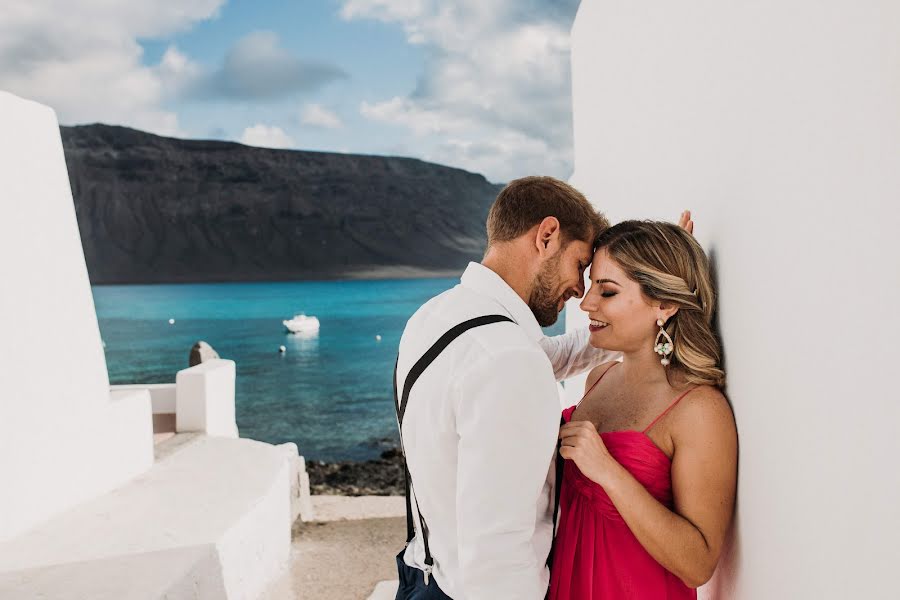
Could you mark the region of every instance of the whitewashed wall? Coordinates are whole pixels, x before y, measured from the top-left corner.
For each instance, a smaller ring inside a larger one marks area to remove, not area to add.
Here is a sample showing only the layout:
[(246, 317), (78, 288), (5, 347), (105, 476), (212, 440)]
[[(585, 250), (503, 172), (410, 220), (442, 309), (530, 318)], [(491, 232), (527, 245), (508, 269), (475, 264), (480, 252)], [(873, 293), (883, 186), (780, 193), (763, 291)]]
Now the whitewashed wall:
[[(576, 167), (573, 182), (615, 221), (630, 218), (675, 219), (682, 208), (694, 209), (698, 238), (711, 255), (718, 272), (721, 329), (729, 378), (728, 393), (736, 415), (741, 443), (738, 508), (732, 540), (714, 579), (702, 592), (708, 598), (757, 599), (896, 598), (900, 529), (900, 396), (897, 375), (900, 358), (900, 38), (900, 4), (894, 0), (621, 1), (583, 0), (573, 30), (573, 70)], [(568, 312), (569, 325), (583, 325), (584, 318), (574, 303)]]
[(74, 210), (56, 116), (51, 109), (0, 91), (0, 325), (0, 542), (10, 538), (38, 522), (81, 501), (111, 489), (153, 464), (152, 427), (149, 395), (144, 391), (111, 403), (105, 360)]

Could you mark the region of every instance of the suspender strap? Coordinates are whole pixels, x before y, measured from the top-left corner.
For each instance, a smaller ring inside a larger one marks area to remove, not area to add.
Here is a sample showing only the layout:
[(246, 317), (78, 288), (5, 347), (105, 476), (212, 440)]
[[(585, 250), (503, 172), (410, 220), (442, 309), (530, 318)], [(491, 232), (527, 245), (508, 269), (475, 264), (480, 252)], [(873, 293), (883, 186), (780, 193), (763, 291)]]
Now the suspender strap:
[[(404, 457), (404, 467), (406, 482), (407, 538), (407, 545), (415, 538), (415, 532), (411, 502), (412, 481), (406, 462), (405, 449), (403, 445), (402, 426), (412, 386), (426, 369), (452, 341), (467, 331), (473, 328), (500, 322), (514, 322), (511, 318), (501, 315), (489, 315), (471, 319), (455, 326), (439, 338), (419, 360), (413, 365), (404, 382), (402, 395), (398, 400), (397, 375), (397, 365), (394, 371), (394, 402), (400, 431), (401, 447)], [(419, 516), (425, 554), (425, 562), (426, 568), (425, 581), (427, 585), (429, 575), (434, 562), (430, 550), (428, 539), (428, 529), (416, 498), (416, 511)]]
[[(552, 567), (554, 552), (556, 545), (556, 533), (560, 503), (562, 483), (563, 481), (563, 473), (565, 461), (560, 454), (561, 440), (557, 441), (557, 451), (555, 459), (555, 473), (553, 523), (553, 538), (551, 544), (551, 548), (547, 558), (546, 565)], [(560, 428), (565, 424), (565, 419), (561, 416), (560, 423)]]
[[(406, 517), (407, 527), (407, 544), (411, 541), (414, 536), (414, 525), (410, 502), (410, 475), (406, 463), (404, 450), (403, 456), (405, 483)], [(393, 382), (393, 390), (395, 409), (397, 405), (397, 364), (395, 363)], [(402, 448), (402, 432), (401, 434), (401, 450)], [(399, 420), (399, 411), (398, 418)]]
[(514, 322), (509, 317), (501, 315), (489, 315), (472, 319), (455, 326), (438, 339), (428, 351), (414, 364), (406, 378), (400, 402), (398, 406), (398, 420), (401, 425), (405, 414), (411, 388), (424, 371), (451, 342), (465, 332), (473, 328), (500, 322)]

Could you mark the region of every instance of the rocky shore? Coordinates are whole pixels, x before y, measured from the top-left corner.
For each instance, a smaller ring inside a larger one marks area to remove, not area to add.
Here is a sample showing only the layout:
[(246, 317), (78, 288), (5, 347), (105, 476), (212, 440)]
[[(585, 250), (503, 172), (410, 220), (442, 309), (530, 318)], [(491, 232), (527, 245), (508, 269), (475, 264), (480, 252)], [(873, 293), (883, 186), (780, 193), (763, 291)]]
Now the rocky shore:
[(375, 495), (404, 495), (405, 485), (402, 454), (399, 449), (395, 448), (384, 451), (378, 459), (361, 462), (349, 462), (328, 463), (320, 461), (307, 461), (306, 467), (310, 480), (311, 494), (316, 495), (339, 495), (352, 496)]

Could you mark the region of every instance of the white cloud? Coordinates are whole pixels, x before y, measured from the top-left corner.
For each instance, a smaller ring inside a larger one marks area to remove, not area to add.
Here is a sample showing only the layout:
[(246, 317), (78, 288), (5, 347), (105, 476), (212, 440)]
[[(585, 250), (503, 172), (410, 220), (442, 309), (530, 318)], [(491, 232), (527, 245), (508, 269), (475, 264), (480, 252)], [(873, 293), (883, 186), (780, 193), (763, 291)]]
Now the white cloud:
[(319, 127), (329, 129), (338, 129), (343, 127), (343, 122), (337, 114), (319, 104), (308, 104), (302, 109), (301, 116), (301, 123), (315, 127)]
[(423, 0), (344, 0), (340, 13), (344, 19), (365, 18), (373, 18), (387, 22), (396, 21), (411, 21), (425, 15), (427, 2)]
[(245, 129), (240, 139), (240, 142), (247, 145), (268, 148), (296, 148), (295, 141), (279, 127), (262, 124), (257, 124)]
[(500, 181), (536, 172), (565, 178), (571, 173), (572, 153), (570, 59), (569, 30), (578, 4), (577, 0), (551, 2), (535, 0), (415, 0), (343, 0), (341, 14), (344, 19), (373, 19), (402, 26), (409, 42), (426, 47), (426, 67), (416, 89), (406, 96), (361, 103), (360, 112), (369, 119), (405, 126), (425, 150), (425, 157), (486, 174), (491, 180)]
[(187, 94), (201, 76), (202, 68), (179, 50), (176, 46), (172, 45), (167, 48), (155, 70), (161, 82), (165, 98), (176, 98)]
[(297, 92), (308, 92), (313, 91), (333, 81), (347, 77), (346, 73), (334, 64), (318, 61), (304, 60), (294, 56), (282, 47), (279, 36), (273, 31), (254, 31), (239, 39), (228, 51), (220, 68), (198, 79), (191, 94), (200, 98), (218, 97), (241, 100), (263, 100), (279, 98)]
[(215, 17), (224, 0), (199, 0), (189, 3), (173, 0), (111, 2), (104, 0), (6, 0), (0, 14), (0, 88), (49, 105), (55, 109), (61, 122), (70, 124), (99, 121), (128, 125), (166, 135), (181, 134), (175, 113), (166, 109), (167, 86), (174, 81), (172, 72), (191, 66), (184, 56), (173, 49), (156, 68), (142, 65), (142, 49), (137, 39), (160, 37), (188, 29), (197, 22)]

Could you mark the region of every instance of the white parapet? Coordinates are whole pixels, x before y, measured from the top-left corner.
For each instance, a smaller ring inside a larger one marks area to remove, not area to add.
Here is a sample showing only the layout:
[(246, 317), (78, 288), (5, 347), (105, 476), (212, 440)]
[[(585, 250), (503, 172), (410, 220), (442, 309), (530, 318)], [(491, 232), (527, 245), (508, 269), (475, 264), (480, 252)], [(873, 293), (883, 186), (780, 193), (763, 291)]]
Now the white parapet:
[(0, 348), (0, 542), (10, 539), (62, 511), (110, 490), (146, 469), (153, 445), (141, 413), (150, 413), (147, 397), (111, 404), (106, 365), (65, 162), (58, 122), (51, 108), (0, 91), (0, 202), (4, 207), (0, 225), (0, 273), (2, 277), (0, 312), (4, 319)]
[(286, 449), (251, 440), (187, 435), (188, 442), (174, 443), (147, 473), (115, 491), (78, 506), (11, 541), (0, 543), (0, 598), (89, 598), (93, 600), (151, 599), (182, 600), (210, 599), (247, 600), (262, 598), (268, 587), (283, 574), (289, 560), (291, 520), (290, 488), (291, 455)]
[(290, 442), (276, 446), (288, 455), (291, 468), (290, 472), (291, 486), (290, 494), (291, 504), (291, 521), (292, 523), (299, 517), (303, 522), (313, 521), (316, 517), (311, 497), (309, 476), (306, 470), (304, 457), (298, 454), (298, 449), (295, 443)]
[(102, 450), (97, 464), (106, 464), (117, 484), (125, 483), (131, 477), (150, 468), (154, 463), (152, 412), (150, 394), (142, 390), (111, 391), (108, 409), (105, 413), (106, 421), (102, 425), (105, 440), (108, 446)]
[(110, 386), (111, 391), (118, 392), (133, 390), (143, 390), (149, 393), (151, 401), (152, 410), (152, 414), (156, 415), (161, 414), (176, 414), (176, 385), (173, 383), (165, 383), (163, 384), (119, 384)]
[(238, 437), (235, 417), (235, 381), (236, 373), (234, 360), (215, 359), (178, 372), (176, 378), (176, 431), (181, 432), (202, 432), (213, 436)]

